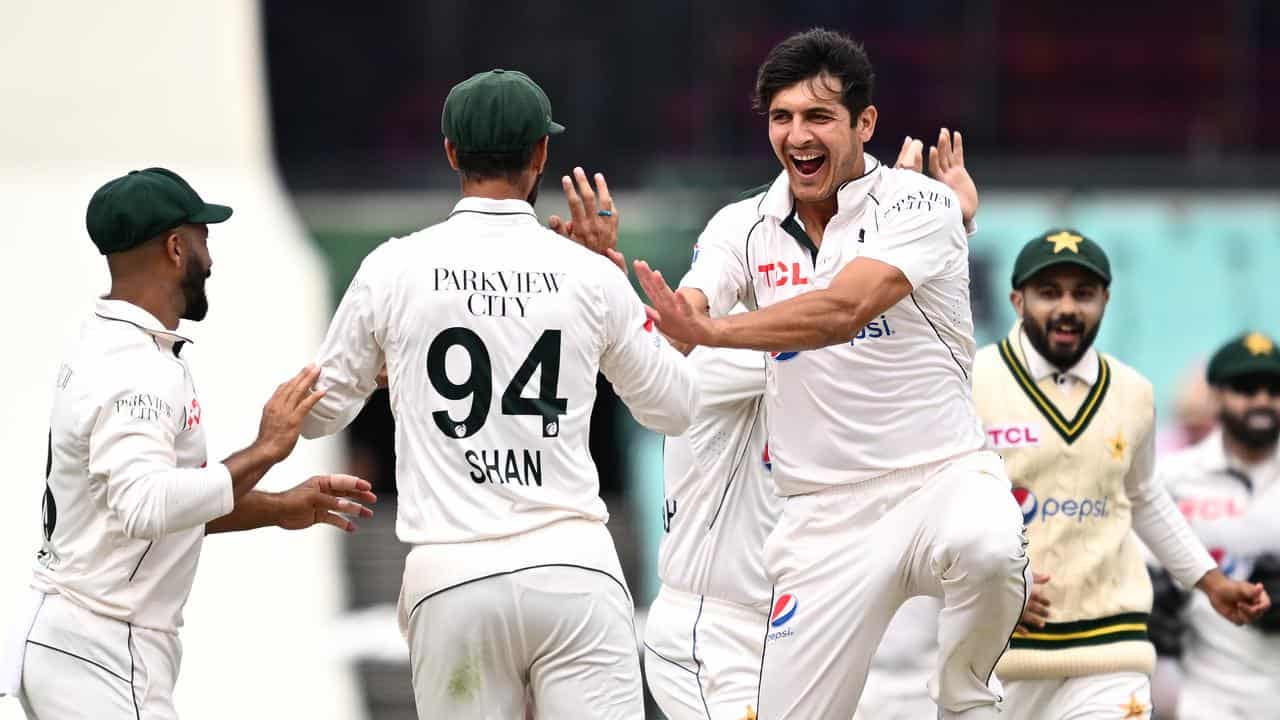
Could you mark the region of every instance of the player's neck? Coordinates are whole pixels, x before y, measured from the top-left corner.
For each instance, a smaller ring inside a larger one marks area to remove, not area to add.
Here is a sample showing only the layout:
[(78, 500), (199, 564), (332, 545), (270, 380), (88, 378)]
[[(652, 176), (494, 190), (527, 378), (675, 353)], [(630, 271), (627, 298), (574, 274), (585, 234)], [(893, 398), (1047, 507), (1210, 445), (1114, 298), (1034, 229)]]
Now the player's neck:
[(135, 282), (128, 279), (113, 278), (111, 290), (103, 299), (124, 301), (143, 309), (159, 320), (166, 329), (172, 331), (178, 328), (180, 317), (180, 310), (176, 307), (170, 294), (155, 283)]
[(471, 197), (496, 200), (516, 200), (527, 201), (529, 191), (505, 179), (498, 178), (462, 182), (462, 196)]
[(830, 198), (815, 202), (808, 202), (796, 201), (796, 214), (805, 231), (816, 247), (820, 247), (826, 226), (837, 211), (837, 200), (834, 194)]

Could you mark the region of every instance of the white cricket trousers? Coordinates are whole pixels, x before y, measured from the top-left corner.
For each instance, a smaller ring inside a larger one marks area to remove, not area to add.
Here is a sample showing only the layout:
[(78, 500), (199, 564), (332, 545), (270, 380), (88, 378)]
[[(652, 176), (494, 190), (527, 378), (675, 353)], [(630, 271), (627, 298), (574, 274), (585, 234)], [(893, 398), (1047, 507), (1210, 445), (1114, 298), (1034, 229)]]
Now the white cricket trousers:
[(851, 718), (861, 696), (870, 661), (894, 613), (907, 598), (921, 594), (941, 598), (938, 665), (928, 687), (944, 718), (996, 718), (1001, 688), (992, 673), (1025, 606), (1030, 579), (1022, 515), (1014, 500), (1002, 460), (996, 454), (983, 451), (892, 473), (872, 480), (787, 498), (778, 525), (765, 543), (765, 563), (774, 585), (772, 609), (766, 631), (758, 715), (761, 720)]
[[(1011, 720), (1150, 720), (1152, 705), (1149, 677), (1145, 674), (1137, 672), (1117, 672), (1058, 679), (1009, 681), (1005, 685), (1004, 715)], [(1228, 718), (1214, 713), (1204, 718)], [(1099, 646), (1099, 652), (1105, 652), (1105, 646)]]
[(550, 564), (477, 579), (429, 595), (410, 611), (408, 634), (413, 684), (418, 716), (423, 720), (518, 720), (524, 716), (527, 688), (538, 719), (577, 718), (584, 720), (643, 720), (644, 700), (632, 601), (623, 586), (607, 573), (576, 566)]
[(172, 698), (182, 653), (178, 635), (143, 628), (92, 613), (55, 594), (45, 597), (28, 638), (19, 697), (28, 720), (173, 720), (178, 717)]
[(668, 720), (736, 720), (747, 716), (757, 699), (764, 624), (768, 610), (706, 596), (688, 593), (663, 585), (649, 610), (645, 626), (645, 672), (650, 691)]

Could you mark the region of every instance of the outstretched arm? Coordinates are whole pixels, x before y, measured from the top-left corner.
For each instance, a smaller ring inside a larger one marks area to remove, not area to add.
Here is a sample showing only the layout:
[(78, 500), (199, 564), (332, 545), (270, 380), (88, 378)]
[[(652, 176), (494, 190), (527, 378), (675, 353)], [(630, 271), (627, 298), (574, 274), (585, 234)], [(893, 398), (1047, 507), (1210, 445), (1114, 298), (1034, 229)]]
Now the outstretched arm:
[(712, 319), (697, 311), (684, 296), (671, 290), (660, 273), (639, 260), (634, 265), (641, 285), (658, 315), (660, 329), (675, 340), (687, 344), (775, 351), (806, 350), (844, 342), (851, 338), (870, 321), (907, 296), (913, 288), (901, 270), (884, 262), (867, 258), (858, 258), (845, 267), (827, 289), (809, 292), (761, 310)]
[(322, 475), (313, 477), (291, 489), (278, 493), (254, 491), (239, 500), (231, 513), (206, 524), (206, 534), (240, 531), (272, 526), (293, 530), (303, 529), (319, 523), (331, 524), (351, 533), (357, 527), (347, 516), (372, 517), (372, 511), (361, 503), (374, 503), (377, 499), (366, 480), (347, 475)]

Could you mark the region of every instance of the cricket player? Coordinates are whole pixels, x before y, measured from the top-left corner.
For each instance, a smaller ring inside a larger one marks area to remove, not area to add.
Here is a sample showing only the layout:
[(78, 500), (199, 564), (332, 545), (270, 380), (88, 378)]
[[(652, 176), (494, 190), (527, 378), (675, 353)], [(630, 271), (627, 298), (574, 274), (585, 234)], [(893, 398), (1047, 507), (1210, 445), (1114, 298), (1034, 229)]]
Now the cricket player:
[[(664, 332), (683, 344), (767, 350), (766, 409), (774, 481), (785, 500), (780, 520), (764, 546), (765, 565), (774, 590), (765, 634), (758, 713), (760, 718), (851, 718), (861, 693), (871, 656), (894, 612), (911, 595), (942, 597), (939, 667), (930, 687), (946, 718), (994, 717), (1001, 694), (992, 672), (1025, 605), (1028, 580), (1021, 519), (999, 456), (983, 449), (984, 438), (969, 388), (974, 347), (969, 301), (967, 239), (957, 198), (947, 186), (912, 171), (888, 168), (861, 150), (874, 131), (877, 114), (870, 102), (873, 71), (861, 46), (837, 33), (816, 29), (789, 37), (770, 52), (758, 74), (756, 104), (766, 114), (770, 142), (784, 170), (765, 192), (722, 209), (703, 232), (698, 258), (675, 293), (642, 261), (635, 266)], [(737, 301), (758, 311), (724, 316)]]
[(88, 234), (107, 260), (112, 290), (98, 302), (57, 375), (49, 438), (43, 510), (43, 544), (37, 555), (27, 612), (14, 620), (11, 643), (0, 662), (0, 692), (17, 693), (28, 718), (35, 720), (101, 719), (160, 720), (176, 718), (172, 694), (181, 656), (179, 629), (205, 534), (272, 525), (298, 529), (322, 522), (351, 530), (351, 522), (336, 513), (372, 515), (346, 496), (373, 502), (368, 483), (349, 476), (319, 476), (281, 494), (251, 492), (261, 477), (293, 451), (303, 418), (323, 394), (311, 390), (319, 369), (309, 366), (279, 387), (265, 405), (256, 441), (220, 462), (208, 463), (201, 401), (182, 349), (191, 341), (176, 332), (181, 319), (201, 321), (209, 308), (204, 286), (212, 268), (207, 226), (228, 220), (232, 208), (206, 203), (180, 176), (163, 168), (149, 168), (109, 181), (94, 194), (87, 209)]
[[(363, 262), (336, 312), (319, 354), (321, 398), (303, 426), (306, 437), (335, 432), (357, 415), (385, 364), (397, 432), (398, 537), (413, 546), (406, 561), (400, 600), (400, 622), (409, 644), (416, 704), (420, 718), (520, 718), (528, 686), (539, 718), (642, 718), (644, 710), (632, 601), (617, 559), (587, 442), (597, 372), (603, 372), (642, 425), (669, 435), (686, 431), (696, 406), (697, 392), (688, 362), (657, 333), (640, 300), (614, 263), (540, 225), (531, 206), (547, 159), (549, 136), (561, 132), (543, 90), (521, 72), (498, 70), (477, 74), (451, 89), (442, 114), (446, 155), (460, 176), (463, 197), (446, 221), (376, 248)], [(594, 190), (580, 168), (563, 181), (573, 211), (571, 235), (583, 244), (616, 244), (618, 214), (601, 175)]]
[(1003, 455), (1025, 523), (1037, 585), (1021, 624), (996, 670), (1006, 689), (1006, 710), (1012, 717), (1057, 720), (1080, 718), (1150, 718), (1150, 679), (1156, 656), (1146, 634), (1153, 592), (1135, 534), (1183, 586), (1202, 589), (1206, 606), (1234, 623), (1251, 622), (1270, 605), (1263, 588), (1225, 577), (1198, 541), (1166, 491), (1154, 479), (1155, 414), (1151, 384), (1136, 371), (1093, 347), (1109, 298), (1111, 266), (1100, 245), (1072, 230), (1053, 229), (1025, 244), (1014, 263), (1010, 300), (1020, 320), (1002, 342), (979, 350), (974, 366), (974, 392), (989, 447)]
[[(782, 509), (769, 472), (771, 466), (764, 430), (765, 354), (756, 351), (699, 347), (688, 355), (697, 375), (701, 401), (692, 425), (683, 436), (667, 438), (664, 450), (664, 533), (660, 548), (658, 572), (662, 585), (649, 609), (645, 627), (645, 674), (651, 693), (669, 720), (705, 720), (709, 718), (736, 718), (753, 713), (758, 692), (759, 660), (763, 645), (762, 626), (770, 621), (771, 586), (764, 568), (763, 545)], [(964, 167), (961, 135), (943, 130), (929, 155), (932, 176), (954, 188), (967, 223), (977, 213), (977, 190)], [(921, 171), (923, 163), (922, 141), (906, 137), (896, 165)], [(922, 680), (909, 701), (894, 704), (909, 713), (926, 703), (934, 713)], [(930, 618), (926, 613), (927, 646), (935, 643), (937, 609)], [(920, 664), (914, 645), (903, 650), (909, 662)], [(932, 609), (932, 599), (921, 597), (905, 605), (921, 604)], [(932, 666), (932, 654), (923, 654), (925, 677)], [(881, 690), (891, 694), (893, 681), (886, 676)], [(742, 197), (749, 198), (763, 191), (749, 191)]]
[[(1222, 573), (1234, 579), (1263, 584), (1273, 595), (1280, 586), (1280, 533), (1275, 526), (1280, 501), (1280, 353), (1273, 339), (1257, 331), (1231, 339), (1212, 356), (1206, 373), (1218, 412), (1219, 430), (1187, 450), (1160, 460), (1156, 476), (1168, 488), (1194, 531), (1206, 542)], [(1238, 626), (1220, 615), (1208, 595), (1189, 593), (1165, 581), (1157, 584), (1164, 627), (1173, 627), (1183, 677), (1176, 715), (1183, 720), (1241, 720), (1273, 716), (1280, 693), (1280, 610), (1273, 606), (1255, 624)]]

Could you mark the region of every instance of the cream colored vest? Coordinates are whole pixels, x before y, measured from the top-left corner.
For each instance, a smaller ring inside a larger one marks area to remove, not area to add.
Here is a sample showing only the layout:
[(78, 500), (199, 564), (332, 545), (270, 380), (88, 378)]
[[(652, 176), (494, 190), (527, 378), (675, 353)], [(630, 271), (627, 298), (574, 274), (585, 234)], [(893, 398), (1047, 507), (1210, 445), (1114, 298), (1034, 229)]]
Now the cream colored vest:
[(1066, 391), (1048, 378), (1033, 382), (1018, 344), (1019, 327), (1007, 339), (979, 351), (974, 364), (975, 397), (989, 446), (1003, 456), (1026, 522), (1032, 569), (1052, 576), (1044, 591), (1050, 601), (1052, 622), (1028, 634), (1015, 634), (996, 672), (1004, 680), (1061, 678), (1120, 671), (1152, 672), (1155, 655), (1145, 633), (1153, 595), (1140, 548), (1131, 533), (1131, 505), (1123, 486), (1135, 449), (1153, 430), (1153, 396), (1151, 384), (1136, 371), (1107, 356), (1100, 356), (1099, 376), (1092, 389), (1076, 382)]

